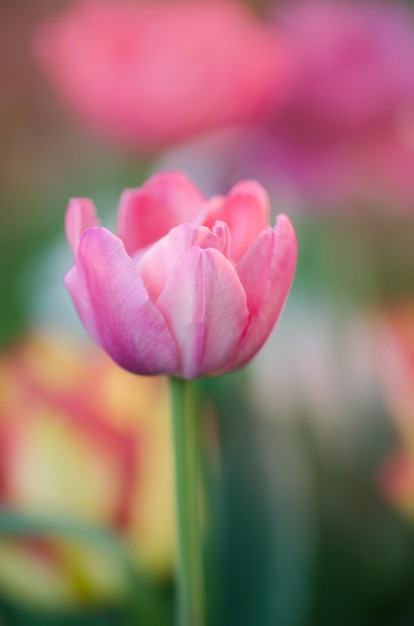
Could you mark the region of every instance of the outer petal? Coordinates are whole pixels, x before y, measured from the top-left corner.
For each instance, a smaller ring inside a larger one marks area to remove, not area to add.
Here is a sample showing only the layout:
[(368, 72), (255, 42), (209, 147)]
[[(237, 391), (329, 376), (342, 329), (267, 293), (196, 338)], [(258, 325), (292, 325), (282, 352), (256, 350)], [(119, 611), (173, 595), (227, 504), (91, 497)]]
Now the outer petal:
[(154, 242), (164, 236), (174, 227), (184, 222), (192, 222), (200, 212), (204, 204), (205, 200), (201, 193), (187, 177), (181, 173), (172, 171), (158, 174), (151, 177), (141, 188), (125, 190), (120, 201), (118, 221), (118, 234), (124, 243), (127, 253), (131, 255), (138, 250)]
[(230, 229), (232, 240), (230, 257), (237, 264), (259, 235), (269, 224), (269, 201), (266, 191), (257, 183), (253, 181), (244, 181), (234, 186), (225, 198), (218, 197), (212, 200), (207, 210), (207, 215), (204, 222), (206, 226), (212, 227), (216, 220), (221, 220), (227, 223)]
[(88, 227), (99, 226), (99, 221), (97, 217), (96, 209), (94, 203), (89, 198), (75, 198), (70, 200), (66, 211), (65, 220), (65, 225), (66, 235), (75, 260), (80, 239), (83, 233)]
[(250, 323), (237, 351), (236, 357), (228, 363), (225, 370), (243, 366), (257, 353), (271, 332), (279, 316), (290, 289), (293, 279), (296, 266), (297, 252), (297, 246), (295, 232), (288, 218), (284, 215), (280, 215), (274, 229), (268, 229), (261, 234), (236, 268), (241, 282), (245, 290), (250, 316)]
[(76, 265), (71, 268), (65, 277), (65, 281), (80, 315), (87, 329), (94, 338), (121, 367), (138, 374), (178, 373), (178, 354), (177, 347), (160, 312), (151, 301), (130, 257), (126, 254), (122, 241), (104, 228), (90, 228), (82, 236), (79, 246)]
[(186, 378), (193, 378), (218, 371), (227, 363), (239, 343), (248, 322), (248, 314), (245, 295), (235, 269), (220, 252), (212, 248), (204, 249), (194, 246), (183, 255), (168, 275), (164, 289), (156, 304), (169, 321), (171, 331), (174, 335), (180, 349), (182, 361), (182, 375)]

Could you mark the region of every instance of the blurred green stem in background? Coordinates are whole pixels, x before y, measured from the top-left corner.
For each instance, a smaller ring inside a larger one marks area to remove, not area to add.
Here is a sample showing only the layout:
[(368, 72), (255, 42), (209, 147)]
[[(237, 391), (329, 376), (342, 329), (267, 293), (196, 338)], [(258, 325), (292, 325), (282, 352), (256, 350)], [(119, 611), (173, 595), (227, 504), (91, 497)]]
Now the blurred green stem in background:
[(178, 548), (177, 591), (177, 626), (205, 626), (204, 583), (199, 508), (199, 467), (198, 440), (196, 422), (193, 382), (171, 377), (173, 409), (173, 423), (176, 487)]

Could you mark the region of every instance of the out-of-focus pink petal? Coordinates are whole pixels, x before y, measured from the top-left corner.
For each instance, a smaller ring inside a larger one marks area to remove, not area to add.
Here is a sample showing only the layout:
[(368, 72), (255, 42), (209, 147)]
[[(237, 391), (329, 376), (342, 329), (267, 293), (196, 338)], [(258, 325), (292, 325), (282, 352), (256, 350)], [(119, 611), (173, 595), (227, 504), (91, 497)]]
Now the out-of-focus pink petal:
[(83, 233), (88, 227), (99, 226), (99, 221), (97, 217), (96, 209), (94, 203), (89, 198), (72, 198), (68, 205), (65, 217), (65, 225), (66, 235), (74, 258), (75, 260), (80, 239)]
[(265, 190), (257, 183), (253, 181), (243, 181), (233, 187), (225, 198), (217, 197), (212, 199), (208, 207), (205, 222), (206, 226), (212, 227), (217, 220), (221, 220), (227, 223), (231, 232), (231, 258), (236, 264), (253, 243), (261, 231), (268, 227), (269, 217), (269, 201)]
[(41, 66), (65, 104), (88, 128), (127, 149), (137, 151), (158, 149), (224, 127), (243, 125), (260, 119), (275, 107), (286, 91), (289, 60), (287, 46), (241, 2), (226, 0), (215, 1), (161, 0), (154, 2), (123, 0), (79, 0), (71, 3), (59, 15), (50, 18), (38, 29), (35, 46), (36, 54)]
[(149, 298), (141, 278), (136, 271), (132, 259), (126, 254), (122, 241), (104, 228), (91, 228), (86, 231), (80, 240), (76, 265), (70, 269), (64, 280), (77, 308), (80, 316), (89, 332), (117, 363), (127, 370), (139, 374), (178, 373), (178, 358), (177, 347), (169, 331), (163, 316)]
[(300, 0), (286, 3), (279, 12), (277, 33), (285, 37), (292, 57), (292, 66), (294, 73), (288, 106), (296, 132), (308, 125), (321, 136), (334, 130), (350, 133), (372, 125), (390, 115), (412, 99), (414, 86), (412, 66), (414, 51), (413, 11), (406, 2), (379, 2), (375, 0), (366, 0), (362, 2), (333, 2), (329, 0)]
[(240, 367), (249, 361), (261, 347), (271, 332), (279, 316), (290, 289), (293, 279), (296, 266), (297, 252), (296, 236), (292, 224), (285, 215), (279, 215), (275, 228), (269, 229), (260, 235), (255, 243), (242, 259), (236, 269), (246, 294), (250, 317), (249, 325), (233, 361), (229, 364), (228, 368)]
[(414, 461), (408, 452), (394, 452), (386, 461), (381, 469), (379, 477), (379, 481), (381, 489), (390, 500), (396, 504), (412, 512), (414, 508)]
[(245, 295), (235, 270), (222, 254), (213, 248), (203, 249), (193, 246), (180, 259), (168, 275), (164, 289), (156, 304), (168, 320), (172, 332), (177, 342), (182, 357), (181, 368), (183, 377), (192, 379), (207, 373), (219, 372), (230, 358), (240, 340), (248, 321), (248, 313)]
[(179, 172), (171, 171), (152, 176), (141, 188), (125, 190), (120, 201), (118, 220), (118, 234), (124, 243), (127, 253), (132, 255), (138, 250), (156, 241), (168, 233), (170, 229), (184, 222), (192, 222), (200, 212), (205, 201), (202, 195), (195, 185), (183, 174)]

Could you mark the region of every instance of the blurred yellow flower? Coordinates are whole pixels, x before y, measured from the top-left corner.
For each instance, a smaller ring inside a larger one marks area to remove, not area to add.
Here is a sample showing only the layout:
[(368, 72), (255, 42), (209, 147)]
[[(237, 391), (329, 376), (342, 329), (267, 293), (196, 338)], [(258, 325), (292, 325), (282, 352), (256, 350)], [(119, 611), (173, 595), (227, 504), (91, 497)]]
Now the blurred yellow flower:
[[(168, 384), (164, 378), (142, 378), (123, 371), (98, 349), (75, 344), (70, 338), (49, 334), (35, 334), (0, 357), (0, 503), (9, 509), (49, 519), (82, 521), (114, 530), (124, 537), (131, 555), (151, 576), (167, 576), (171, 571), (174, 554), (174, 502), (170, 440), (170, 410)], [(117, 595), (122, 588), (122, 568), (114, 566), (113, 558), (98, 546), (84, 545), (65, 538), (26, 540), (8, 539), (4, 536), (0, 544), (0, 587), (21, 599), (51, 606), (99, 600)]]

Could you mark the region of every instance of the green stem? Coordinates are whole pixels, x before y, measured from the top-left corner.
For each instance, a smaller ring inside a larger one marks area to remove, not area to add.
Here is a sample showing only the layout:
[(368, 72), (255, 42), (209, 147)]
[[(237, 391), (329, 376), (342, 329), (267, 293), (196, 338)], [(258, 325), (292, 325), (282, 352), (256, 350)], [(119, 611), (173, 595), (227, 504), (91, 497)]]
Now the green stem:
[(194, 406), (194, 399), (192, 383), (181, 379), (172, 378), (173, 416), (177, 510), (178, 552), (177, 590), (178, 594), (178, 621), (177, 626), (204, 626), (204, 584), (199, 509), (199, 480), (197, 446), (198, 442)]

